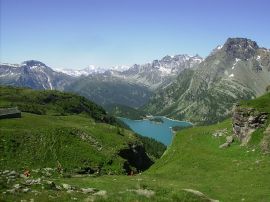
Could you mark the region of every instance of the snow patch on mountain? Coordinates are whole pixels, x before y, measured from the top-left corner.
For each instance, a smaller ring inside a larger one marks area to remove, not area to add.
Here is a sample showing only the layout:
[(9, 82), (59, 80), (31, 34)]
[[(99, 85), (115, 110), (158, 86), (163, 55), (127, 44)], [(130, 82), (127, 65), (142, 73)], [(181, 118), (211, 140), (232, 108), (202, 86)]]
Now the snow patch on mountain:
[(65, 85), (66, 85), (73, 81), (73, 78), (65, 74), (57, 72), (52, 69), (43, 63), (35, 60), (30, 60), (24, 62), (20, 64), (9, 64), (5, 63), (0, 65), (0, 84), (21, 86), (34, 88), (35, 89), (49, 89), (51, 90), (56, 89), (63, 90)]
[(232, 67), (233, 70), (237, 64), (241, 59), (237, 58), (236, 58), (234, 63)]
[(83, 69), (62, 69), (58, 68), (54, 70), (60, 72), (61, 72), (74, 77), (84, 76), (88, 76), (94, 74), (103, 74), (107, 71), (117, 71), (121, 72), (129, 68), (130, 67), (125, 65), (119, 66), (115, 66), (110, 68), (98, 67), (94, 65), (89, 65), (89, 66)]
[(15, 67), (16, 68), (21, 66), (18, 64), (4, 63), (0, 63), (0, 66), (4, 66)]

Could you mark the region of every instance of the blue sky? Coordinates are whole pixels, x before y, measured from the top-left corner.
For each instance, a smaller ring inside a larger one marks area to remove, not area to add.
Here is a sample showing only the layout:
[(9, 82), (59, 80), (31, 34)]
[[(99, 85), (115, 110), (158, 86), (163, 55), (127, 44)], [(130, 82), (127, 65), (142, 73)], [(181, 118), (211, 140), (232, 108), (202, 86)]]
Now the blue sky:
[(270, 48), (270, 16), (269, 12), (270, 0), (164, 0), (0, 0), (1, 11), (0, 52), (0, 58), (1, 62), (19, 63), (25, 60), (32, 59), (40, 60), (50, 66), (59, 68), (83, 68), (91, 64), (99, 66), (130, 65), (137, 63), (143, 63), (169, 55), (186, 53), (207, 56), (211, 50), (219, 44), (223, 44), (228, 37), (246, 37), (257, 41), (260, 46)]

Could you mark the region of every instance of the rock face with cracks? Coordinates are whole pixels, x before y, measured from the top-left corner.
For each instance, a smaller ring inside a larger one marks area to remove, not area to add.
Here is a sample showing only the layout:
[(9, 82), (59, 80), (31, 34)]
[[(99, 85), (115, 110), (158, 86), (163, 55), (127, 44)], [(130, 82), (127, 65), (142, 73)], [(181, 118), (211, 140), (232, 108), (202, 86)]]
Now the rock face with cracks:
[(253, 108), (246, 108), (236, 105), (233, 111), (232, 123), (233, 127), (234, 135), (242, 144), (242, 145), (246, 145), (250, 139), (251, 138), (251, 134), (257, 129), (263, 126), (266, 122), (267, 121), (268, 113), (264, 112), (260, 112)]

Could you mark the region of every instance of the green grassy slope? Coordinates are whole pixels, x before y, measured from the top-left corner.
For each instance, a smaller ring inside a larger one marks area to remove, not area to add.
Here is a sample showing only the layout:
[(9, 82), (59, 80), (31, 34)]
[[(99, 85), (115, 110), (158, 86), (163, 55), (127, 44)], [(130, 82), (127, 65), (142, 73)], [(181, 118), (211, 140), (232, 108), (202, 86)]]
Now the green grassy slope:
[[(209, 201), (207, 198), (194, 195), (183, 191), (183, 189), (192, 189), (200, 191), (210, 198), (216, 199), (227, 202), (238, 201), (244, 201), (255, 202), (253, 201), (268, 202), (270, 199), (270, 175), (269, 171), (270, 163), (270, 157), (261, 153), (257, 146), (241, 147), (239, 143), (235, 141), (228, 149), (220, 149), (219, 145), (225, 142), (225, 137), (215, 137), (211, 135), (216, 131), (227, 128), (229, 135), (231, 131), (231, 121), (227, 120), (219, 124), (185, 129), (177, 133), (172, 144), (163, 156), (147, 171), (141, 175), (129, 176), (102, 176), (97, 178), (89, 177), (82, 178), (78, 177), (68, 178), (51, 178), (55, 183), (60, 185), (66, 183), (79, 188), (93, 187), (99, 190), (106, 190), (107, 193), (105, 197), (94, 197), (95, 201), (178, 201)], [(82, 201), (94, 196), (81, 194), (72, 195), (65, 192), (59, 191), (57, 195), (53, 191), (45, 189), (38, 197), (34, 197), (32, 193), (18, 195), (23, 198), (38, 198), (45, 201), (49, 194), (53, 195), (60, 201), (65, 201), (70, 200), (75, 197)], [(144, 190), (145, 195), (138, 194), (135, 190)], [(146, 193), (153, 190), (154, 195), (149, 197)], [(9, 194), (7, 198), (12, 199)]]
[(65, 116), (38, 115), (27, 113), (23, 113), (21, 119), (7, 119), (1, 120), (0, 132), (1, 140), (0, 154), (1, 158), (0, 169), (9, 169), (22, 170), (26, 167), (33, 169), (44, 167), (56, 167), (58, 160), (64, 169), (70, 171), (78, 169), (101, 169), (105, 172), (111, 172), (120, 173), (124, 171), (122, 169), (124, 160), (117, 155), (118, 151), (126, 147), (129, 141), (132, 142), (136, 141), (135, 137), (130, 131), (123, 130), (123, 134), (119, 135), (117, 127), (112, 126), (104, 123), (96, 123), (87, 117), (75, 115)]
[[(228, 134), (232, 134), (231, 120), (229, 119), (219, 124), (209, 126), (195, 127), (178, 132), (171, 146), (166, 152), (160, 160), (156, 162), (146, 174), (147, 175), (164, 179), (171, 180), (171, 183), (180, 189), (183, 188), (190, 188), (202, 191), (214, 198), (223, 201), (270, 201), (270, 155), (264, 155), (261, 151), (260, 141), (267, 133), (264, 132), (269, 125), (269, 120), (265, 127), (257, 130), (252, 134), (252, 138), (248, 146), (241, 147), (239, 142), (234, 142), (228, 149), (220, 149), (218, 146), (225, 142), (225, 137), (221, 137), (217, 138), (212, 135), (215, 131), (227, 128)], [(270, 93), (253, 100), (243, 101), (239, 104), (242, 107), (254, 108), (259, 111), (270, 113)]]
[(225, 138), (217, 138), (212, 136), (215, 130), (227, 128), (231, 129), (231, 121), (228, 120), (220, 124), (204, 127), (198, 127), (184, 130), (177, 133), (172, 145), (167, 151), (165, 155), (157, 162), (152, 167), (146, 174), (164, 179), (170, 180), (173, 185), (178, 189), (185, 188), (190, 188), (201, 191), (216, 199), (223, 201), (239, 201), (243, 200), (248, 201), (270, 201), (270, 175), (269, 171), (270, 165), (270, 156), (262, 155), (257, 145), (246, 147), (240, 147), (237, 142), (232, 144), (232, 146), (226, 149), (220, 149), (218, 146), (225, 142)]
[[(148, 170), (140, 175), (130, 176), (119, 176), (119, 175), (95, 177), (79, 177), (65, 178), (53, 176), (47, 179), (54, 181), (58, 185), (65, 183), (72, 185), (78, 190), (89, 187), (107, 191), (104, 196), (97, 196), (93, 194), (84, 194), (77, 190), (69, 194), (66, 190), (56, 191), (47, 188), (43, 189), (40, 185), (35, 188), (41, 193), (37, 195), (32, 192), (26, 193), (6, 194), (0, 197), (8, 201), (19, 201), (18, 199), (29, 199), (33, 198), (39, 201), (57, 200), (58, 201), (69, 201), (77, 199), (79, 201), (178, 201), (210, 202), (209, 197), (224, 202), (244, 201), (253, 202), (255, 201), (266, 202), (270, 201), (270, 156), (262, 153), (258, 144), (250, 144), (246, 146), (240, 146), (240, 142), (234, 141), (230, 147), (221, 150), (218, 146), (225, 142), (225, 134), (221, 137), (214, 137), (213, 134), (218, 130), (227, 129), (228, 135), (232, 135), (232, 127), (231, 120), (229, 119), (221, 123), (215, 125), (195, 127), (181, 130), (175, 136), (172, 144), (161, 158)], [(99, 129), (104, 131), (104, 125), (107, 130), (112, 130), (111, 133), (117, 135), (117, 129), (113, 126), (106, 127), (106, 124), (92, 122), (89, 126), (89, 120), (82, 116), (52, 116), (56, 119), (51, 119), (51, 115), (44, 115), (48, 117), (43, 121), (51, 121), (52, 126), (65, 124), (69, 118), (68, 125), (72, 128), (80, 127), (80, 129), (91, 134), (96, 134)], [(243, 102), (241, 106), (255, 107), (264, 111), (269, 110), (268, 94), (256, 100)], [(1, 124), (1, 127), (8, 132), (8, 127), (14, 127), (23, 132), (23, 125), (9, 123)], [(28, 120), (28, 125), (29, 129), (35, 127), (32, 123), (36, 115), (28, 114), (24, 114), (23, 119)], [(182, 189), (190, 189), (197, 190), (205, 194), (205, 196), (197, 196)], [(123, 138), (118, 139), (118, 145), (125, 144), (125, 139), (134, 137), (128, 135), (128, 130)], [(97, 140), (102, 143), (107, 149), (107, 144), (115, 144), (107, 142), (107, 138)], [(117, 170), (117, 163), (122, 159), (115, 159), (113, 164), (107, 166), (114, 166)], [(113, 152), (108, 149), (104, 154), (108, 158)], [(258, 130), (256, 133), (262, 134), (263, 130)], [(73, 138), (69, 141), (75, 141)], [(16, 183), (22, 183), (17, 180)], [(37, 125), (42, 123), (37, 122)]]
[(262, 112), (266, 112), (270, 113), (270, 93), (266, 93), (266, 94), (258, 98), (253, 100), (249, 100), (241, 101), (240, 104), (241, 106), (246, 107), (254, 108)]
[(108, 116), (103, 108), (88, 100), (84, 97), (69, 93), (65, 93), (57, 91), (34, 90), (23, 88), (0, 86), (0, 97), (1, 95), (0, 103), (0, 107), (18, 107), (21, 111), (26, 112), (42, 115), (66, 115), (79, 114), (83, 113), (93, 118), (94, 120), (104, 122), (111, 123), (115, 123), (115, 118)]
[(90, 172), (113, 173), (117, 174), (124, 173), (133, 165), (128, 164), (126, 159), (119, 156), (119, 152), (124, 149), (128, 149), (131, 145), (142, 146), (141, 142), (134, 133), (119, 127), (115, 118), (107, 115), (104, 109), (80, 96), (72, 94), (55, 91), (35, 91), (28, 89), (9, 87), (0, 87), (0, 107), (7, 107), (16, 106), (23, 111), (22, 118), (12, 119), (4, 119), (0, 120), (0, 135), (1, 139), (0, 146), (0, 170), (9, 169), (19, 170), (21, 171), (26, 168), (32, 169), (48, 167), (55, 168), (60, 163), (64, 171), (75, 173), (87, 171)]

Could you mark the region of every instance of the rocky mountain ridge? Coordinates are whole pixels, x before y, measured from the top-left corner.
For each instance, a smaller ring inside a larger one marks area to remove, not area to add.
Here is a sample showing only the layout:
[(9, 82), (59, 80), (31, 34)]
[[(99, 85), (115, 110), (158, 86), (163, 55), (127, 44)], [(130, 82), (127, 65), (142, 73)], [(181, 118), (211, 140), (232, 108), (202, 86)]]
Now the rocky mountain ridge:
[(132, 82), (141, 84), (146, 86), (151, 89), (155, 89), (162, 85), (166, 85), (170, 83), (177, 75), (185, 69), (192, 69), (197, 67), (204, 59), (198, 55), (192, 56), (185, 54), (181, 55), (169, 56), (168, 55), (164, 57), (160, 60), (155, 60), (151, 63), (148, 63), (141, 65), (136, 64), (127, 70), (120, 73), (116, 71), (115, 75), (122, 78)]
[(235, 137), (243, 144), (241, 145), (245, 145), (250, 141), (252, 133), (257, 129), (263, 127), (265, 123), (266, 124), (268, 117), (268, 113), (266, 112), (260, 112), (253, 108), (243, 108), (238, 105), (234, 108), (233, 113), (232, 119), (233, 125), (233, 129)]
[(56, 89), (63, 90), (66, 85), (74, 80), (72, 77), (63, 73), (57, 72), (43, 63), (39, 61), (34, 60), (31, 60), (20, 63), (22, 64), (7, 64), (5, 63), (0, 65), (0, 84), (4, 85), (8, 85), (28, 87), (35, 89), (49, 89), (51, 90)]
[(96, 75), (101, 76), (108, 77), (125, 80), (126, 82), (133, 83), (145, 86), (151, 89), (156, 89), (162, 84), (169, 84), (179, 73), (185, 69), (189, 69), (196, 68), (204, 59), (198, 55), (193, 56), (185, 54), (182, 55), (178, 55), (170, 56), (168, 55), (159, 60), (153, 60), (152, 62), (140, 65), (141, 64), (135, 64), (130, 67), (125, 66), (121, 66), (109, 68), (99, 68), (92, 66), (90, 66), (87, 68), (79, 70), (57, 70), (72, 76), (76, 77), (83, 76), (89, 76), (91, 77)]
[(149, 103), (142, 109), (153, 114), (163, 115), (182, 120), (188, 120), (195, 123), (212, 123), (221, 120), (225, 117), (229, 116), (232, 107), (234, 103), (241, 99), (251, 99), (261, 95), (266, 92), (266, 88), (270, 83), (270, 51), (264, 48), (260, 48), (255, 41), (243, 38), (229, 38), (224, 45), (217, 48), (194, 70), (183, 71), (172, 84), (164, 88), (159, 89), (152, 97)]
[(0, 64), (0, 84), (27, 87), (38, 89), (54, 89), (75, 92), (88, 98), (104, 106), (114, 104), (126, 105), (130, 107), (139, 107), (147, 103), (152, 92), (152, 91), (162, 85), (168, 85), (179, 73), (185, 69), (194, 69), (203, 60), (200, 56), (178, 55), (173, 56), (166, 56), (160, 60), (155, 60), (151, 63), (140, 65), (136, 64), (129, 68), (123, 66), (119, 67), (115, 67), (108, 70), (105, 68), (97, 68), (93, 66), (80, 70), (62, 70), (56, 69), (54, 70), (43, 63), (35, 60), (26, 61), (21, 64)]

